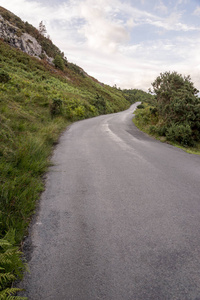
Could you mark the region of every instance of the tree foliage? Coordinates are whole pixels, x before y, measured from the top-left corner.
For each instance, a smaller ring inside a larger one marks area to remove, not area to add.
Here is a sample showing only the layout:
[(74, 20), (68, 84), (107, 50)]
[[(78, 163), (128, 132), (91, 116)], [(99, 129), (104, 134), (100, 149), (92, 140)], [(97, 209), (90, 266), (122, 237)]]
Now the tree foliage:
[(54, 64), (56, 68), (57, 68), (63, 71), (64, 69), (64, 63), (63, 59), (60, 55), (56, 55), (55, 59), (53, 61)]
[(168, 139), (187, 145), (194, 145), (194, 143), (200, 141), (200, 100), (198, 96), (197, 97), (198, 92), (191, 80), (190, 76), (183, 76), (175, 72), (166, 72), (160, 74), (152, 84), (153, 89), (152, 91), (155, 95), (155, 105), (159, 116), (162, 120), (161, 125), (163, 134), (167, 136)]

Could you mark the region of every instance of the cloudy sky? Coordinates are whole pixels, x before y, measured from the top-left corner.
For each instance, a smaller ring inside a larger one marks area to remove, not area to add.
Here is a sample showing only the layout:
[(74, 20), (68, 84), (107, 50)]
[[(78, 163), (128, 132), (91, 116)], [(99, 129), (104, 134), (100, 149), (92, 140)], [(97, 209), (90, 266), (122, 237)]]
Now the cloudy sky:
[(166, 71), (176, 71), (184, 75), (190, 75), (196, 88), (200, 89), (200, 0), (95, 0), (0, 0), (0, 4), (20, 17), (23, 21), (27, 21), (36, 27), (43, 20), (48, 33), (55, 44), (62, 50), (69, 61), (75, 63), (81, 67), (88, 73), (104, 83), (124, 88), (136, 88), (147, 90), (159, 74)]

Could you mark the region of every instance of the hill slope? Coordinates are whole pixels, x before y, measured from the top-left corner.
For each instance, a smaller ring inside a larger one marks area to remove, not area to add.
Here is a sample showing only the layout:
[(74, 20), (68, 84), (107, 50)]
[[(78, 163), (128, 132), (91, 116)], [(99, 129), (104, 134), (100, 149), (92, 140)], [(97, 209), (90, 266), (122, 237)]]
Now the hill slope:
[[(3, 175), (1, 179), (1, 204), (3, 202), (1, 214), (2, 220), (0, 235), (3, 236), (7, 230), (20, 222), (20, 229), (17, 225), (17, 242), (23, 237), (24, 228), (27, 226), (29, 218), (35, 206), (29, 202), (38, 197), (38, 193), (41, 189), (41, 184), (38, 184), (36, 178), (42, 174), (45, 169), (46, 163), (42, 163), (49, 154), (50, 150), (39, 159), (38, 152), (41, 152), (40, 147), (46, 147), (46, 144), (55, 142), (60, 130), (66, 127), (69, 122), (99, 115), (99, 114), (116, 112), (127, 108), (130, 104), (123, 96), (122, 92), (114, 88), (100, 84), (98, 81), (86, 75), (82, 69), (65, 61), (65, 66), (63, 71), (60, 70), (49, 64), (46, 59), (39, 60), (11, 47), (4, 41), (0, 39), (0, 89), (1, 93), (0, 106), (0, 118), (1, 126), (0, 130), (1, 138), (1, 147), (0, 151), (1, 163), (0, 167)], [(33, 187), (33, 194), (27, 195), (26, 189), (35, 184), (40, 188)], [(37, 164), (36, 170), (32, 170), (33, 164)], [(25, 204), (26, 212), (22, 211)], [(26, 180), (22, 180), (21, 176)]]
[[(16, 250), (12, 249), (14, 244), (19, 245), (22, 241), (35, 208), (36, 201), (43, 189), (43, 182), (42, 177), (49, 164), (49, 155), (60, 134), (70, 122), (107, 113), (111, 113), (126, 109), (131, 103), (125, 99), (122, 91), (102, 84), (87, 74), (79, 67), (67, 61), (59, 49), (48, 39), (40, 34), (34, 27), (27, 23), (23, 23), (17, 16), (0, 7), (0, 29), (1, 34), (0, 45), (0, 138), (1, 144), (0, 153), (0, 255), (7, 256), (9, 247), (14, 251), (13, 260), (5, 260), (5, 264), (1, 264), (3, 274), (0, 278), (0, 297), (10, 283), (22, 271), (22, 266), (16, 262)], [(21, 51), (24, 41), (21, 36), (26, 37), (32, 33), (33, 35), (29, 40), (29, 44), (34, 43), (42, 48), (40, 58), (33, 53), (34, 58), (26, 53), (27, 47), (22, 49), (26, 52)], [(56, 59), (61, 63), (61, 67), (56, 63)], [(8, 290), (6, 295), (11, 295)]]

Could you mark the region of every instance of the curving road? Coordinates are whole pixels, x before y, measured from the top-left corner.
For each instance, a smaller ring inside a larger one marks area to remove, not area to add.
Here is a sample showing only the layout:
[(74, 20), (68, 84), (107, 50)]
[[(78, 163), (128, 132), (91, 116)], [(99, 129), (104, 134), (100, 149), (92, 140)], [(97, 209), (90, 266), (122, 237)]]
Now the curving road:
[(177, 148), (157, 141), (140, 132), (132, 122), (133, 112), (136, 107), (135, 103), (129, 110), (117, 114), (107, 115), (74, 123), (62, 136), (54, 152), (52, 160), (54, 164), (47, 174), (46, 189), (42, 195), (38, 214), (31, 231), (32, 253), (29, 264), (31, 272), (20, 285), (27, 290), (24, 294), (31, 300), (96, 300), (100, 299), (111, 300), (200, 300), (200, 156), (191, 155)]

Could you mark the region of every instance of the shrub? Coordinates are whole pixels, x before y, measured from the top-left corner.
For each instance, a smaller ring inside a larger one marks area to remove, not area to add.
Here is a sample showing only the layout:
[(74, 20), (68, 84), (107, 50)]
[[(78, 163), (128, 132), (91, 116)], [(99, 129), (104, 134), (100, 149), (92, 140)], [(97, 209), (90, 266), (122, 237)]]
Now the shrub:
[(11, 78), (8, 73), (7, 73), (4, 71), (0, 71), (0, 83), (6, 83), (10, 81), (11, 79)]
[(166, 132), (166, 136), (168, 140), (175, 142), (177, 141), (178, 142), (182, 145), (189, 146), (194, 146), (194, 142), (192, 138), (192, 131), (190, 126), (188, 125), (190, 124), (172, 124), (167, 130)]
[(74, 113), (73, 113), (75, 121), (77, 118), (77, 120), (86, 118), (85, 117), (85, 110), (84, 106), (81, 105), (79, 106), (78, 107), (74, 109)]
[(136, 107), (139, 109), (144, 109), (144, 105), (142, 104), (140, 104)]
[(106, 112), (107, 107), (106, 100), (103, 98), (105, 97), (103, 97), (97, 93), (95, 99), (93, 100), (93, 104), (98, 110), (100, 115), (101, 114), (105, 114)]
[(166, 136), (167, 128), (165, 125), (158, 125), (157, 127), (157, 131), (158, 135), (162, 136)]
[(152, 115), (156, 116), (158, 112), (157, 108), (153, 107), (150, 107), (150, 111)]
[(53, 62), (56, 68), (60, 69), (60, 70), (64, 71), (64, 63), (63, 59), (60, 55), (56, 55), (55, 60), (54, 58)]
[(197, 95), (198, 91), (194, 86), (191, 80), (190, 76), (183, 76), (175, 72), (166, 72), (157, 77), (157, 79), (152, 83), (153, 89), (153, 93), (155, 93), (155, 109), (151, 110), (152, 114), (157, 114), (160, 119), (164, 121), (164, 133), (168, 139), (168, 140), (175, 141), (183, 145), (192, 145), (200, 141), (200, 99)]
[(50, 106), (50, 113), (52, 118), (56, 116), (57, 115), (61, 114), (62, 110), (62, 100), (54, 98), (52, 104)]
[(83, 119), (89, 116), (94, 116), (94, 114), (91, 114), (92, 109), (89, 113), (89, 108), (93, 109), (93, 108), (83, 101), (78, 99), (72, 99), (68, 101), (67, 101), (66, 105), (64, 108), (64, 113), (66, 116), (68, 118), (73, 121), (74, 121), (78, 120)]

